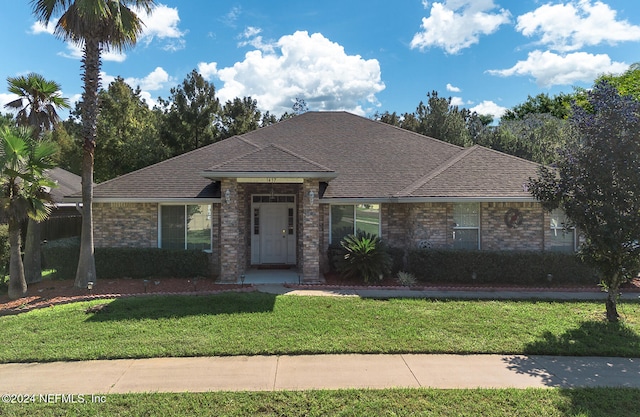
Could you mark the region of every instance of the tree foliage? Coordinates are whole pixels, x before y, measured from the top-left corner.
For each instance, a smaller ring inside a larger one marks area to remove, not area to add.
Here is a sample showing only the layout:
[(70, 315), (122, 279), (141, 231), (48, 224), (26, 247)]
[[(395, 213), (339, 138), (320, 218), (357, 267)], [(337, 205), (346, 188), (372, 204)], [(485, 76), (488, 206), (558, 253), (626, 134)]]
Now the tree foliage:
[(161, 143), (158, 130), (157, 116), (140, 96), (140, 88), (132, 89), (121, 77), (117, 77), (105, 90), (101, 90), (99, 94), (101, 109), (97, 122), (97, 127), (100, 152), (96, 155), (95, 164), (95, 181), (100, 182), (142, 168), (165, 159), (168, 152), (165, 146)]
[(219, 100), (215, 97), (215, 87), (205, 79), (195, 68), (186, 77), (181, 84), (171, 89), (170, 96), (167, 100), (160, 98), (160, 106), (163, 110), (163, 118), (161, 134), (162, 140), (171, 151), (171, 155), (177, 155), (217, 141), (219, 137), (219, 133), (215, 124), (216, 118), (220, 110)]
[(51, 198), (48, 190), (57, 185), (47, 177), (45, 171), (53, 167), (53, 156), (57, 151), (55, 144), (45, 140), (35, 140), (32, 132), (27, 128), (4, 128), (0, 131), (0, 212), (7, 220), (9, 232), (10, 251), (9, 282), (9, 296), (12, 300), (26, 295), (27, 285), (21, 253), (21, 223), (28, 218), (41, 221), (47, 218), (50, 211)]
[(575, 105), (570, 120), (577, 133), (577, 140), (566, 147), (557, 161), (557, 171), (542, 167), (539, 178), (530, 180), (531, 193), (549, 209), (561, 207), (568, 217), (584, 236), (585, 240), (581, 247), (580, 252), (584, 259), (598, 269), (602, 275), (602, 283), (608, 291), (606, 306), (608, 321), (618, 321), (617, 301), (620, 285), (636, 275), (640, 270), (640, 199), (638, 195), (640, 188), (640, 102), (632, 97), (620, 95), (613, 85), (605, 81), (600, 81), (586, 95), (593, 112)]
[(575, 95), (561, 94), (551, 97), (548, 94), (542, 93), (534, 97), (528, 96), (526, 101), (507, 110), (501, 119), (504, 121), (521, 120), (525, 119), (529, 114), (549, 114), (560, 119), (567, 119), (571, 111), (571, 104), (575, 99)]
[(244, 98), (236, 98), (231, 101), (227, 101), (222, 109), (219, 122), (222, 139), (256, 130), (260, 127), (261, 113), (257, 106), (257, 101), (248, 96)]

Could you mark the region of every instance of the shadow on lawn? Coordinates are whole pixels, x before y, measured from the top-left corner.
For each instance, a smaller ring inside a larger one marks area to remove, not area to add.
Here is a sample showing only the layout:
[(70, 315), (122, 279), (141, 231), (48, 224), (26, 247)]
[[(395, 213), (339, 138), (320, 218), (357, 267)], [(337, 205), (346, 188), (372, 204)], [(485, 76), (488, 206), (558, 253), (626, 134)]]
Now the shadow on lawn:
[(218, 315), (273, 312), (276, 296), (271, 294), (257, 293), (225, 293), (221, 294), (202, 296), (159, 296), (120, 298), (110, 302), (93, 306), (86, 321), (91, 322), (175, 318), (202, 315)]
[[(543, 334), (542, 339), (530, 344), (525, 348), (525, 352), (535, 356), (516, 356), (505, 358), (509, 369), (517, 373), (529, 375), (541, 380), (544, 385), (550, 387), (561, 388), (560, 392), (569, 400), (571, 413), (580, 412), (587, 416), (615, 416), (640, 415), (640, 403), (636, 403), (640, 396), (640, 336), (622, 323), (595, 322), (589, 321), (560, 335), (554, 335), (549, 332)], [(625, 388), (635, 388), (632, 390), (608, 390), (605, 394), (601, 387), (609, 385)], [(611, 402), (613, 396), (618, 399)]]

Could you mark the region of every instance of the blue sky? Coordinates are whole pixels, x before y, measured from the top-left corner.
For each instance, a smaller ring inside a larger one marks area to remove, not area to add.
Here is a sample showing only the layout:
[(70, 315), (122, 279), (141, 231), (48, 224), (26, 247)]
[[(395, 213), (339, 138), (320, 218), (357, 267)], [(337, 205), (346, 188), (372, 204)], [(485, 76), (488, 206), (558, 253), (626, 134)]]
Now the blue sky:
[[(153, 14), (141, 16), (147, 26), (136, 47), (121, 54), (105, 54), (103, 60), (103, 85), (120, 75), (133, 87), (140, 86), (148, 103), (153, 106), (158, 97), (168, 98), (170, 88), (180, 83), (192, 69), (197, 69), (214, 84), (221, 102), (246, 95), (258, 100), (259, 109), (279, 115), (290, 110), (296, 97), (304, 98), (311, 110), (344, 110), (367, 116), (383, 111), (412, 112), (429, 91), (436, 90), (441, 96), (452, 97), (454, 104), (498, 117), (505, 109), (526, 101), (527, 95), (571, 93), (574, 86), (589, 87), (600, 73), (623, 73), (630, 64), (640, 61), (640, 3), (636, 0), (595, 0), (551, 1), (523, 0), (445, 0), (437, 1), (405, 0), (394, 2), (377, 0), (263, 1), (159, 0)], [(74, 103), (82, 92), (79, 49), (54, 37), (50, 28), (37, 23), (31, 13), (30, 1), (6, 1), (0, 19), (2, 61), (0, 69), (1, 78), (36, 72), (61, 84), (62, 94)], [(0, 91), (0, 106), (11, 100), (5, 86)]]

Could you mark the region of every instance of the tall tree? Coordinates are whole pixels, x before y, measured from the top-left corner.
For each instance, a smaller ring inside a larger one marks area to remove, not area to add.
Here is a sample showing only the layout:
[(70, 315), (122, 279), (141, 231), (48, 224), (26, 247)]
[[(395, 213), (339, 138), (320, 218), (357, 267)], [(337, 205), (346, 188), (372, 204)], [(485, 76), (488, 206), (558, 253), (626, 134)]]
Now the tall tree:
[(543, 164), (550, 164), (555, 162), (559, 155), (559, 151), (568, 144), (571, 139), (571, 130), (569, 122), (547, 113), (531, 113), (524, 115), (523, 119), (509, 120), (501, 120), (499, 125), (483, 131), (479, 136), (476, 143), (502, 152)]
[(227, 138), (233, 136), (249, 132), (258, 129), (261, 117), (261, 113), (257, 107), (257, 101), (248, 96), (242, 99), (236, 98), (232, 101), (227, 101), (221, 111), (220, 120), (221, 129), (223, 138)]
[(97, 130), (101, 151), (95, 158), (95, 182), (101, 182), (155, 163), (165, 159), (168, 153), (167, 149), (162, 143), (159, 136), (158, 117), (140, 96), (140, 89), (132, 89), (121, 77), (117, 77), (105, 90), (101, 90), (99, 94), (99, 100), (101, 104), (101, 110), (98, 117)]
[(618, 321), (617, 302), (621, 285), (640, 271), (640, 201), (638, 194), (640, 184), (640, 102), (629, 96), (621, 96), (613, 85), (603, 81), (597, 83), (587, 96), (592, 111), (574, 105), (570, 120), (577, 131), (577, 139), (565, 149), (557, 163), (557, 171), (542, 167), (539, 178), (530, 180), (530, 189), (533, 195), (542, 202), (547, 209), (562, 208), (571, 222), (584, 234), (585, 241), (580, 248), (581, 256), (601, 272), (603, 285), (608, 292), (606, 303), (606, 318), (612, 322)]
[(21, 222), (28, 217), (40, 221), (45, 220), (49, 213), (51, 199), (47, 190), (57, 185), (46, 177), (45, 171), (53, 167), (53, 155), (58, 151), (54, 143), (44, 140), (35, 140), (29, 130), (25, 128), (4, 128), (0, 133), (0, 210), (7, 219), (8, 223), (10, 248), (9, 283), (8, 295), (12, 300), (26, 295), (27, 287), (20, 250), (21, 242)]
[(596, 82), (601, 81), (606, 81), (613, 85), (622, 95), (630, 95), (634, 97), (638, 100), (640, 100), (640, 63), (634, 63), (629, 68), (629, 69), (622, 74), (618, 75), (610, 75), (612, 74), (603, 75), (596, 80)]
[(550, 114), (561, 119), (566, 119), (569, 115), (571, 111), (571, 103), (575, 100), (577, 95), (559, 94), (550, 98), (549, 94), (542, 93), (533, 97), (529, 95), (526, 101), (507, 110), (501, 120), (522, 120), (529, 114)]
[(172, 150), (172, 156), (196, 149), (202, 146), (215, 142), (220, 137), (215, 125), (216, 117), (220, 110), (219, 100), (215, 97), (215, 86), (203, 78), (201, 74), (194, 69), (185, 79), (182, 84), (169, 90), (171, 94), (168, 100), (160, 98), (159, 102), (164, 114), (163, 127), (161, 133), (163, 142)]
[[(42, 76), (35, 73), (31, 73), (25, 76), (8, 77), (8, 91), (19, 97), (4, 106), (16, 112), (16, 121), (19, 126), (30, 127), (35, 140), (39, 140), (43, 134), (52, 130), (60, 120), (57, 110), (69, 108), (68, 100), (61, 96), (59, 83), (47, 80)], [(27, 226), (27, 232), (24, 247), (24, 270), (27, 284), (42, 281), (41, 246), (41, 224), (30, 217)]]
[(61, 15), (56, 24), (55, 34), (65, 40), (82, 46), (83, 88), (82, 132), (83, 144), (82, 179), (82, 226), (80, 254), (75, 282), (77, 288), (86, 288), (89, 281), (96, 281), (93, 232), (93, 174), (97, 126), (97, 119), (99, 111), (98, 94), (100, 82), (101, 52), (111, 50), (121, 51), (134, 45), (143, 27), (143, 23), (133, 9), (150, 12), (155, 3), (154, 0), (31, 0), (33, 11), (37, 18), (46, 25), (56, 16)]

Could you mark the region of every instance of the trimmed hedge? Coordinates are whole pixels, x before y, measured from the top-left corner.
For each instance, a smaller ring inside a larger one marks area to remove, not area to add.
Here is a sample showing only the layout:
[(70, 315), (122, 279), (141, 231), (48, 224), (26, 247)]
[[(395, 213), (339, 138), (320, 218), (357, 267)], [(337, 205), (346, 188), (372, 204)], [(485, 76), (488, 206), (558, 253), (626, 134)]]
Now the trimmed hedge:
[[(170, 250), (155, 248), (95, 248), (96, 271), (98, 279), (129, 278), (168, 277), (185, 278), (203, 276), (210, 277), (209, 255), (201, 250)], [(45, 268), (56, 270), (56, 279), (74, 279), (79, 255), (79, 238), (69, 238), (50, 242), (43, 247)]]
[(599, 279), (594, 269), (586, 265), (574, 254), (550, 252), (526, 251), (472, 251), (450, 250), (416, 249), (409, 252), (409, 270), (420, 282), (462, 283), (466, 284), (481, 283), (514, 284), (528, 285), (583, 284), (587, 285), (598, 283)]

